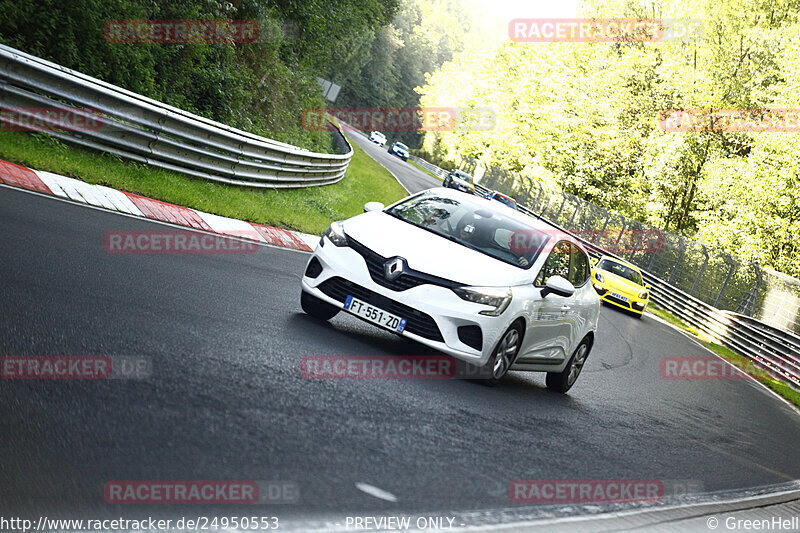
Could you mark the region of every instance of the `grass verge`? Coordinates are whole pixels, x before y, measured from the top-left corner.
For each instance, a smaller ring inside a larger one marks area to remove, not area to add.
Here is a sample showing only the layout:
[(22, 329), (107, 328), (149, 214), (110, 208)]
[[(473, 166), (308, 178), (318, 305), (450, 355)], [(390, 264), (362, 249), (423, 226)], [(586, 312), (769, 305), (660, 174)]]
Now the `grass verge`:
[(755, 366), (749, 359), (734, 352), (726, 347), (711, 341), (700, 332), (666, 310), (657, 307), (651, 302), (648, 307), (648, 311), (662, 319), (692, 335), (699, 343), (763, 384), (796, 406), (800, 407), (800, 393), (789, 385), (775, 379), (767, 372)]
[(93, 184), (98, 184), (223, 216), (320, 235), (333, 220), (345, 219), (363, 211), (363, 205), (369, 201), (378, 201), (388, 205), (406, 196), (406, 192), (390, 173), (371, 158), (361, 149), (353, 144), (354, 154), (345, 176), (340, 182), (332, 185), (286, 190), (245, 188), (193, 178), (177, 173), (123, 160), (111, 154), (95, 152), (67, 145), (47, 135), (7, 131), (0, 131), (0, 159), (41, 170), (68, 176)]

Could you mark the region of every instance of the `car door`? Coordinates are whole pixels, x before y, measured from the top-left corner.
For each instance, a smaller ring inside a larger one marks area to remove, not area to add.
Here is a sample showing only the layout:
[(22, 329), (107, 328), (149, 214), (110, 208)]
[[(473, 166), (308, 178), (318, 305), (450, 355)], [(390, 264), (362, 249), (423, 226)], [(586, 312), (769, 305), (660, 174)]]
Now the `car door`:
[(588, 255), (574, 243), (571, 243), (572, 253), (568, 279), (576, 288), (576, 292), (570, 299), (570, 336), (568, 353), (572, 354), (585, 333), (597, 307), (595, 294), (590, 282), (591, 272), (591, 264)]
[[(572, 344), (574, 321), (574, 297), (564, 297), (549, 293), (545, 298), (538, 298), (531, 310), (529, 325), (515, 365), (520, 369), (527, 365), (559, 365), (570, 355), (568, 351)], [(559, 241), (553, 247), (533, 283), (539, 289), (543, 288), (550, 277), (557, 275), (569, 279), (573, 252), (571, 243), (567, 241)]]

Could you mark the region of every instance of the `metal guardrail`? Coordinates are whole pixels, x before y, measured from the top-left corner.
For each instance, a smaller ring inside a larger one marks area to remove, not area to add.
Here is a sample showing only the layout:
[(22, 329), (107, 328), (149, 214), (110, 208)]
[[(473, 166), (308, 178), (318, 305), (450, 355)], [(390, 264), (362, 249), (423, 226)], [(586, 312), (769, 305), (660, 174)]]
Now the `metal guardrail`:
[(84, 147), (112, 153), (127, 159), (205, 179), (237, 185), (266, 188), (295, 188), (336, 183), (343, 177), (353, 153), (352, 147), (338, 129), (328, 122), (338, 154), (315, 153), (294, 146), (258, 136), (187, 112), (0, 44), (0, 107), (34, 118), (36, 108), (52, 108), (68, 110), (78, 116), (99, 119), (98, 128), (82, 128), (78, 131), (58, 129), (59, 124), (46, 124), (47, 133), (64, 141)]
[(449, 172), (437, 166), (432, 164), (425, 160), (416, 156), (410, 155), (409, 159), (427, 171), (442, 179), (444, 179), (449, 173)]
[[(800, 391), (800, 337), (791, 333), (769, 325), (753, 318), (728, 311), (722, 311), (692, 296), (661, 279), (643, 270), (644, 281), (651, 285), (651, 300), (721, 345), (746, 358), (756, 367), (765, 371), (775, 378), (784, 382)], [(518, 208), (521, 212), (538, 219), (561, 231), (571, 235), (584, 244), (592, 257), (604, 255), (621, 258), (582, 238), (565, 228), (541, 216), (527, 207), (518, 204)], [(476, 183), (474, 195), (485, 196), (490, 190)]]

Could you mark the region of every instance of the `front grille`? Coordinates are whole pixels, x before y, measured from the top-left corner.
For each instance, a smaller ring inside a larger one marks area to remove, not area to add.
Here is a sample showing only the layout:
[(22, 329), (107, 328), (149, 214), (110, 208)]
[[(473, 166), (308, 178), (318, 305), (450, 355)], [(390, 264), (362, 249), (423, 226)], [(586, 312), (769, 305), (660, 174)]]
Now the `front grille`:
[(348, 237), (348, 242), (351, 248), (362, 256), (364, 259), (372, 279), (376, 283), (395, 292), (400, 292), (420, 285), (427, 284), (437, 285), (448, 288), (454, 288), (462, 286), (462, 284), (449, 280), (410, 269), (406, 270), (403, 274), (393, 280), (386, 279), (384, 275), (384, 264), (388, 258), (383, 257), (350, 237)]
[(605, 295), (605, 299), (616, 304), (620, 305), (624, 307), (630, 308), (630, 307), (629, 303), (624, 301), (609, 294)]
[(461, 326), (457, 328), (459, 340), (463, 343), (477, 350), (482, 350), (482, 332), (480, 327), (476, 325), (469, 326)]
[(323, 293), (343, 304), (349, 295), (407, 320), (405, 330), (425, 338), (436, 341), (443, 342), (443, 338), (439, 329), (432, 317), (413, 308), (376, 293), (366, 288), (339, 277), (333, 277), (321, 283), (318, 287)]

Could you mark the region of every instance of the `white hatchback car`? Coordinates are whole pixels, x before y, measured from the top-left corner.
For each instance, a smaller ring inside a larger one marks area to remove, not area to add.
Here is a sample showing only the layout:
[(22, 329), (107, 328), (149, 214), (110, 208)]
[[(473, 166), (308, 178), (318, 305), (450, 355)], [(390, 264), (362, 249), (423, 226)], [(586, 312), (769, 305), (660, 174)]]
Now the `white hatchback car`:
[(599, 298), (590, 282), (590, 259), (574, 239), (529, 216), (504, 208), (489, 200), (438, 187), (418, 193), (386, 208), (380, 203), (367, 203), (364, 214), (331, 225), (322, 237), (308, 263), (302, 280), (301, 306), (306, 313), (326, 321), (343, 310), (379, 326), (412, 339), (477, 367), (490, 384), (495, 384), (510, 370), (547, 371), (547, 387), (566, 393), (577, 379), (595, 340), (600, 308)]
[(378, 131), (372, 131), (369, 136), (370, 140), (380, 146), (384, 146), (387, 140), (386, 136), (382, 133)]

